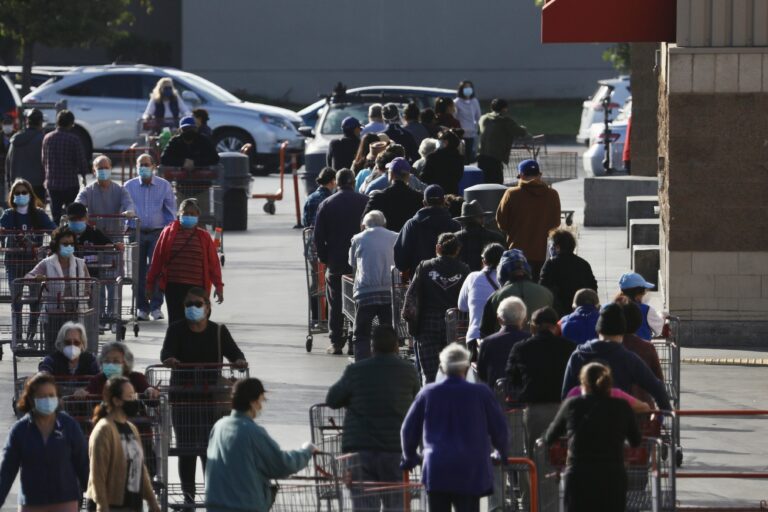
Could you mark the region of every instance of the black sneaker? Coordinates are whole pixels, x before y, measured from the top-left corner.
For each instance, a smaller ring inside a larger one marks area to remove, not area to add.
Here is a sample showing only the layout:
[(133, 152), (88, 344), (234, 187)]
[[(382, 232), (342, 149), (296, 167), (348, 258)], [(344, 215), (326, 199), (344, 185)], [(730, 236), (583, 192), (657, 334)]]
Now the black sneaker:
[(342, 348), (332, 344), (326, 349), (326, 353), (332, 355), (343, 355), (343, 351)]

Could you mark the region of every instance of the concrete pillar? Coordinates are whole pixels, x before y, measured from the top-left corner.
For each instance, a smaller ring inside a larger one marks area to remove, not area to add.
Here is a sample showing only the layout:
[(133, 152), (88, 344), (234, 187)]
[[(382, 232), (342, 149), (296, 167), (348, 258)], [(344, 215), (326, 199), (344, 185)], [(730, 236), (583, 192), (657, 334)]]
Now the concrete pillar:
[(639, 176), (656, 176), (658, 156), (657, 149), (657, 135), (658, 125), (657, 121), (658, 101), (658, 76), (654, 68), (656, 57), (656, 51), (660, 48), (658, 43), (631, 43), (630, 48), (632, 100), (633, 98), (632, 113), (631, 142), (630, 152), (632, 174)]

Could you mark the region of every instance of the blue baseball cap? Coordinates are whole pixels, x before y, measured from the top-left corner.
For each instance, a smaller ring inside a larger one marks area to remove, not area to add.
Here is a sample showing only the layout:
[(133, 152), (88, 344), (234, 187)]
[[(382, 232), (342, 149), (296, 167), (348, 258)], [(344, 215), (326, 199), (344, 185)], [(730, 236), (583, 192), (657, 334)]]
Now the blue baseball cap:
[(642, 288), (651, 289), (655, 288), (655, 284), (646, 281), (640, 274), (633, 272), (629, 272), (622, 275), (619, 280), (619, 289), (624, 290), (635, 288)]
[(424, 200), (428, 202), (435, 200), (439, 200), (444, 199), (445, 194), (444, 191), (440, 185), (433, 184), (426, 187), (424, 191)]
[(181, 118), (181, 119), (179, 123), (179, 128), (191, 127), (195, 127), (196, 125), (194, 118), (195, 117), (189, 116), (188, 116)]
[(349, 116), (343, 119), (341, 125), (342, 131), (346, 131), (355, 129), (361, 126), (360, 122), (354, 117)]
[(523, 161), (518, 164), (518, 173), (523, 176), (527, 176), (527, 177), (540, 175), (541, 173), (539, 165), (536, 160), (529, 159)]
[(387, 168), (391, 171), (393, 175), (397, 177), (401, 177), (408, 173), (412, 172), (412, 168), (406, 158), (400, 157), (395, 157), (391, 162), (387, 164)]

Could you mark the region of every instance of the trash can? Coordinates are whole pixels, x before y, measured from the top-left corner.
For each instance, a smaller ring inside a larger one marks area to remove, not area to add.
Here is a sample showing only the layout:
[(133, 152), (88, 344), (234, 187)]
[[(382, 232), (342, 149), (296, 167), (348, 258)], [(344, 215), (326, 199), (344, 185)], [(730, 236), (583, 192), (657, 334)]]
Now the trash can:
[(465, 201), (477, 200), (485, 211), (495, 212), (494, 215), (486, 216), (486, 228), (499, 230), (495, 220), (495, 213), (502, 198), (507, 189), (506, 186), (498, 184), (480, 184), (464, 189), (464, 197)]
[(225, 152), (219, 154), (222, 171), (220, 175), (220, 182), (223, 210), (223, 231), (247, 231), (248, 203), (251, 179), (248, 156), (235, 152)]

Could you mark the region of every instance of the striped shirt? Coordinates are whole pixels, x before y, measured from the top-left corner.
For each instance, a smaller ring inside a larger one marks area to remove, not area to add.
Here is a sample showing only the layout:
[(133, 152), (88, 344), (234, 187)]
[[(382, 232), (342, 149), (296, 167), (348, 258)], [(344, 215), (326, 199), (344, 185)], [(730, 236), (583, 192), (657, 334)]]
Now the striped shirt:
[(172, 283), (193, 285), (203, 287), (203, 272), (204, 268), (203, 261), (204, 256), (201, 243), (195, 229), (180, 229), (175, 238), (171, 251), (171, 258), (167, 267), (168, 278), (168, 282)]
[(45, 136), (42, 145), (42, 161), (45, 172), (46, 186), (47, 190), (63, 190), (79, 188), (78, 174), (84, 176), (89, 172), (89, 168), (82, 142), (78, 136), (70, 132), (58, 128)]
[(175, 220), (176, 202), (171, 184), (166, 180), (155, 175), (149, 183), (144, 183), (140, 177), (133, 178), (126, 182), (124, 187), (130, 195), (136, 208), (136, 215), (140, 218), (141, 230), (152, 230), (161, 229)]

